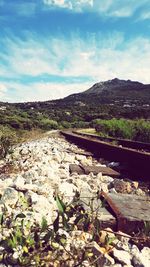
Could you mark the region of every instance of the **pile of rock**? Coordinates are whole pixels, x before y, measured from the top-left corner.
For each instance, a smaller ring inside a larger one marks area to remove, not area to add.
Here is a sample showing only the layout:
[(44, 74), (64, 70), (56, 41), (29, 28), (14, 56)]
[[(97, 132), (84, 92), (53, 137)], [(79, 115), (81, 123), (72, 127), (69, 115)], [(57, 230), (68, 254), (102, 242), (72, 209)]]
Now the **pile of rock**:
[[(75, 173), (70, 174), (69, 169), (70, 164), (78, 164), (90, 165), (94, 164), (98, 166), (101, 164), (90, 156), (83, 155), (83, 151), (76, 146), (69, 143), (61, 138), (47, 137), (42, 139), (26, 143), (16, 146), (13, 153), (7, 157), (6, 161), (14, 165), (15, 172), (8, 175), (1, 175), (0, 178), (1, 211), (3, 211), (3, 202), (7, 208), (10, 215), (14, 217), (22, 211), (24, 205), (26, 204), (28, 208), (24, 209), (24, 213), (27, 219), (34, 222), (34, 221), (41, 222), (43, 216), (45, 217), (50, 225), (57, 217), (57, 208), (54, 196), (57, 192), (63, 198), (65, 202), (70, 202), (77, 192), (84, 197), (88, 196), (89, 197), (95, 196), (98, 191), (103, 190), (104, 192), (123, 193), (128, 193), (145, 194), (142, 190), (138, 188), (138, 182), (128, 182), (107, 176), (103, 176), (100, 172), (97, 176), (92, 173), (85, 175), (79, 175)], [(99, 262), (99, 266), (117, 266), (115, 267), (128, 266), (146, 267), (150, 266), (150, 248), (143, 248), (141, 252), (135, 245), (131, 246), (129, 243), (129, 238), (127, 238), (127, 242), (123, 240), (118, 241), (115, 247), (110, 254), (112, 255), (108, 257), (106, 256), (102, 248), (95, 244), (91, 244), (94, 253), (103, 254), (103, 265)], [(81, 237), (83, 233), (78, 233), (75, 230), (68, 238), (68, 246), (74, 243), (79, 244), (79, 248), (81, 246), (81, 242), (76, 242), (75, 236), (79, 234)], [(86, 247), (87, 243), (85, 238), (82, 245)], [(82, 266), (90, 266), (85, 261)], [(78, 154), (74, 152), (78, 150)], [(0, 162), (0, 164), (4, 164), (4, 162)]]

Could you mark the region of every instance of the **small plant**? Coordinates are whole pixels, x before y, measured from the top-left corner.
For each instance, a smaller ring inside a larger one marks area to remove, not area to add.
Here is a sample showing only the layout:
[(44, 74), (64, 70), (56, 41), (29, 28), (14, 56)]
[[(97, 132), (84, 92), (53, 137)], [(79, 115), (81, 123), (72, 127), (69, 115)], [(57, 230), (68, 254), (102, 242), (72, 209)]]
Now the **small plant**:
[(1, 158), (5, 158), (7, 154), (11, 152), (12, 150), (13, 145), (16, 144), (17, 140), (17, 137), (15, 131), (12, 130), (6, 126), (4, 127), (5, 126), (0, 126), (0, 144)]

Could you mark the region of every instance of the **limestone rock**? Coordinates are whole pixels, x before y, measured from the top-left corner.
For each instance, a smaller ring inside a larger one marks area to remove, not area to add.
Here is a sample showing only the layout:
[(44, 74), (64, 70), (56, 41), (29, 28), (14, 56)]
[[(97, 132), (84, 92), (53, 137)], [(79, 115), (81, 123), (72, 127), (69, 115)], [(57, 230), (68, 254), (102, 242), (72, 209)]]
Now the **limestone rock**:
[(23, 187), (25, 183), (25, 179), (20, 175), (17, 175), (15, 179), (13, 180), (13, 184), (16, 188), (20, 188), (21, 187), (22, 188)]
[(150, 248), (146, 247), (144, 247), (140, 253), (136, 253), (133, 258), (133, 260), (134, 266), (139, 267), (149, 267), (150, 265)]
[(132, 257), (129, 253), (129, 252), (122, 250), (117, 250), (115, 247), (113, 250), (113, 255), (116, 260), (122, 264), (127, 265), (131, 265), (131, 261)]
[(145, 196), (145, 192), (143, 191), (141, 191), (143, 190), (139, 188), (136, 190), (136, 194), (139, 196)]
[(109, 192), (108, 187), (106, 183), (101, 183), (100, 188), (100, 190), (106, 193), (108, 193)]
[(63, 199), (68, 202), (69, 201), (71, 201), (75, 194), (78, 189), (75, 185), (67, 182), (64, 182), (59, 185), (59, 190), (62, 195), (63, 193)]
[(132, 188), (134, 189), (138, 189), (139, 183), (137, 181), (133, 181), (131, 184)]
[(6, 207), (7, 205), (10, 206), (14, 207), (18, 200), (18, 192), (14, 189), (10, 187), (9, 187), (7, 188), (6, 188), (3, 195), (1, 199), (2, 202), (5, 203)]
[(114, 186), (115, 190), (119, 193), (131, 193), (132, 192), (132, 188), (130, 183), (128, 182), (126, 182), (122, 180), (117, 180), (117, 178), (114, 182)]

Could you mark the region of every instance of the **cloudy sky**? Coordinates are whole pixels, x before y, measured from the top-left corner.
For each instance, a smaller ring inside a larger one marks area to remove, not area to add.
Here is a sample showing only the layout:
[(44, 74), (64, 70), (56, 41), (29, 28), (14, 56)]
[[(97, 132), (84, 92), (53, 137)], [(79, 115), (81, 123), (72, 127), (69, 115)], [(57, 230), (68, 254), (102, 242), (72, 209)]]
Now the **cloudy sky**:
[(0, 101), (16, 102), (54, 99), (63, 97), (72, 93), (80, 92), (88, 88), (97, 82), (114, 78), (138, 80), (144, 83), (150, 83), (150, 0), (0, 0)]

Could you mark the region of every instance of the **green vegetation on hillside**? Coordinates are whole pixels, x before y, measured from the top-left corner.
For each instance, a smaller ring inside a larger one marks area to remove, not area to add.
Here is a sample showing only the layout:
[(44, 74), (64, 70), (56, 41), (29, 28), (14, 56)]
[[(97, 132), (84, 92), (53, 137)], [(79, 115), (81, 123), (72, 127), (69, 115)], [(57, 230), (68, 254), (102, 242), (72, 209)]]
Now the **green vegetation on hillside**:
[[(149, 141), (149, 131), (150, 111), (150, 85), (145, 85), (141, 83), (116, 79), (115, 79), (96, 84), (86, 91), (82, 93), (71, 95), (63, 99), (40, 102), (32, 102), (11, 104), (7, 103), (0, 103), (0, 125), (7, 127), (18, 132), (39, 129), (46, 131), (53, 129), (84, 128), (92, 127), (95, 122), (98, 128), (98, 120), (106, 120), (108, 121), (103, 122), (103, 128), (101, 122), (101, 126), (103, 134), (119, 137), (144, 141)], [(131, 120), (135, 120), (132, 124)]]

